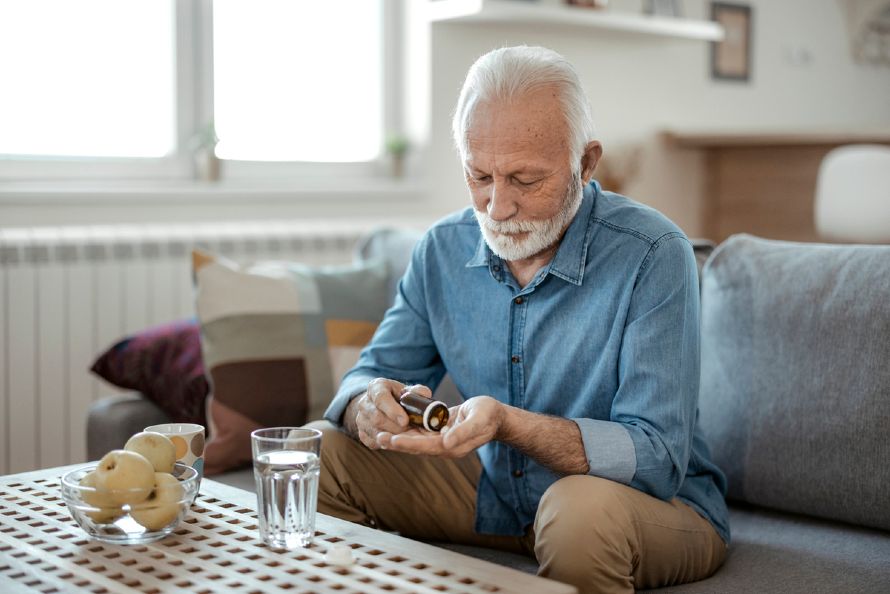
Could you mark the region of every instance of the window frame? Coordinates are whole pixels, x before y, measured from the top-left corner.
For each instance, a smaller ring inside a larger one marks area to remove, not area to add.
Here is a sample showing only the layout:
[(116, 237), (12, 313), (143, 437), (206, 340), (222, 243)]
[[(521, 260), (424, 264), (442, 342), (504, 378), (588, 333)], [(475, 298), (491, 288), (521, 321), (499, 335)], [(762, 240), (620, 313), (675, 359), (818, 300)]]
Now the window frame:
[[(175, 75), (176, 149), (172, 154), (162, 157), (100, 157), (0, 155), (0, 181), (22, 182), (71, 180), (100, 182), (130, 180), (189, 183), (197, 180), (194, 170), (194, 156), (189, 147), (190, 141), (213, 116), (213, 0), (178, 1), (168, 0), (174, 4), (175, 25)], [(353, 180), (365, 180), (370, 183), (387, 177), (385, 150), (383, 146), (375, 159), (364, 162), (245, 161), (220, 160), (221, 181), (276, 183), (290, 186), (335, 184), (345, 176)], [(403, 9), (401, 1), (382, 0), (383, 12), (381, 16), (383, 31), (382, 57), (384, 77), (381, 115), (384, 135), (403, 132), (404, 128), (402, 112), (404, 79), (400, 57), (403, 43), (401, 32)]]

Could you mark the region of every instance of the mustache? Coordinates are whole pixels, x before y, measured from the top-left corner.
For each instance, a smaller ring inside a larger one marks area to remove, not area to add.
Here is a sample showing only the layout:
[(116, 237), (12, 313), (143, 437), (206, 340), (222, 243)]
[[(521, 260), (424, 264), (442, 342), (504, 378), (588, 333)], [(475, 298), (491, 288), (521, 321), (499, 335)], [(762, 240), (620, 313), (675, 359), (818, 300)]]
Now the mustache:
[(498, 233), (505, 234), (512, 234), (537, 231), (545, 221), (494, 221), (488, 214), (476, 211), (477, 216), (480, 222), (485, 228)]

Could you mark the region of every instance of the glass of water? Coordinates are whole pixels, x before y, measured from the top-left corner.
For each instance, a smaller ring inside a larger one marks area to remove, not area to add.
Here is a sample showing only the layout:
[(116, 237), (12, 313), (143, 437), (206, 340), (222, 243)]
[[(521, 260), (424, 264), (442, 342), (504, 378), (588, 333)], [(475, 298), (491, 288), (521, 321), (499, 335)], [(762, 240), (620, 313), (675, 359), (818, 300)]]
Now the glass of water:
[(260, 536), (263, 542), (276, 549), (291, 549), (309, 545), (314, 537), (322, 432), (313, 429), (286, 427), (257, 429), (251, 433), (252, 450), (257, 497)]

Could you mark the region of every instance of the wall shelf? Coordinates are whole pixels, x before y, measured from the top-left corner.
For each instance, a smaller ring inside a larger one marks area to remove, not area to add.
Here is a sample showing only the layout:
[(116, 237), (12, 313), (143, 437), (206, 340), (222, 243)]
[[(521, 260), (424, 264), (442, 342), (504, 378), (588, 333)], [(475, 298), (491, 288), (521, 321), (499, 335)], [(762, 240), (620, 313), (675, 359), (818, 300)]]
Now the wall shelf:
[(431, 22), (446, 22), (508, 24), (548, 24), (581, 28), (597, 28), (632, 33), (647, 34), (694, 40), (719, 41), (724, 37), (723, 27), (714, 22), (673, 17), (642, 15), (566, 5), (545, 4), (524, 0), (429, 0), (427, 4), (428, 18)]
[(680, 148), (697, 149), (752, 147), (801, 146), (815, 145), (870, 144), (890, 144), (890, 129), (877, 129), (871, 131), (863, 130), (852, 131), (830, 130), (810, 130), (764, 131), (749, 130), (741, 131), (666, 131), (661, 134), (663, 138)]

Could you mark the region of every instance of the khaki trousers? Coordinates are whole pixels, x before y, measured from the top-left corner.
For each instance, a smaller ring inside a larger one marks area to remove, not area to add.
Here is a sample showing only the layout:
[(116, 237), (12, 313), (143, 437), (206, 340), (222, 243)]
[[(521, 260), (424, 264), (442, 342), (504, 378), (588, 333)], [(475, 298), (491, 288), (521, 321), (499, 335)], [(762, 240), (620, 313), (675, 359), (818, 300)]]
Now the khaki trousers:
[(522, 537), (483, 535), (474, 532), (476, 489), (482, 466), (475, 454), (456, 460), (369, 449), (324, 420), (307, 426), (323, 431), (318, 510), (323, 513), (368, 526), (394, 531), (409, 538), (484, 546), (537, 557), (540, 575), (577, 586), (579, 592), (631, 592), (636, 588), (652, 588), (700, 580), (711, 575), (725, 560), (726, 546), (709, 522), (676, 498), (666, 502), (619, 483), (587, 475), (570, 475), (555, 482), (542, 497), (532, 530)]

